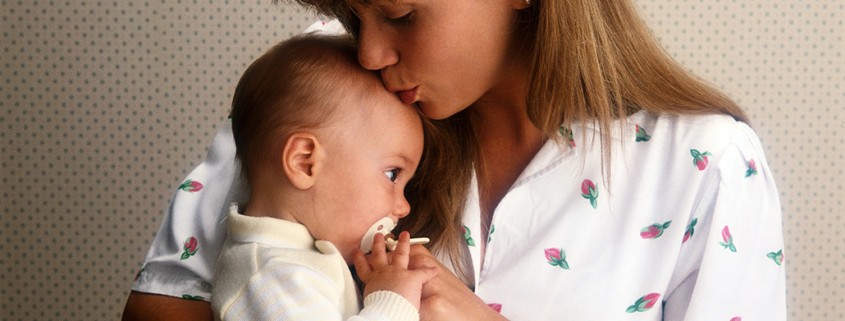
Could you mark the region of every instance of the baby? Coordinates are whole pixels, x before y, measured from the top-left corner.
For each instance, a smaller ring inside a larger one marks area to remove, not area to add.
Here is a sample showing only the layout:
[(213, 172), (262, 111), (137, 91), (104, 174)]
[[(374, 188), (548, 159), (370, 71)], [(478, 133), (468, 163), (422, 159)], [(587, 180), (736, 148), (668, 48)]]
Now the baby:
[[(393, 252), (387, 253), (384, 235), (403, 217), (409, 214), (410, 207), (404, 196), (404, 189), (419, 163), (423, 146), (423, 120), (412, 106), (406, 105), (384, 88), (377, 74), (361, 68), (357, 61), (355, 42), (349, 37), (306, 34), (285, 41), (266, 52), (245, 71), (235, 91), (231, 116), (237, 156), (251, 193), (242, 215), (234, 205), (228, 217), (228, 236), (218, 260), (212, 295), (212, 306), (217, 320), (417, 320), (422, 285), (435, 276), (435, 269), (408, 270), (410, 239), (407, 232), (401, 232)], [(365, 284), (362, 301), (348, 266), (353, 263), (359, 277)], [(366, 258), (362, 252), (371, 248), (373, 252)]]

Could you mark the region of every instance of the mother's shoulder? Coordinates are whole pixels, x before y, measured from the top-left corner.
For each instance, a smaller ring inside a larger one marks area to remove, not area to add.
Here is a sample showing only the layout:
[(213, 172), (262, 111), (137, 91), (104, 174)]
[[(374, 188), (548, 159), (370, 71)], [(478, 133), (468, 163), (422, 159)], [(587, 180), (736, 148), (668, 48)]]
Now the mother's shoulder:
[(638, 130), (642, 127), (655, 142), (672, 145), (678, 148), (689, 148), (694, 149), (705, 148), (715, 150), (721, 150), (750, 134), (753, 135), (753, 131), (747, 124), (725, 114), (687, 115), (657, 115), (646, 112), (640, 112), (629, 117), (629, 122), (635, 123)]

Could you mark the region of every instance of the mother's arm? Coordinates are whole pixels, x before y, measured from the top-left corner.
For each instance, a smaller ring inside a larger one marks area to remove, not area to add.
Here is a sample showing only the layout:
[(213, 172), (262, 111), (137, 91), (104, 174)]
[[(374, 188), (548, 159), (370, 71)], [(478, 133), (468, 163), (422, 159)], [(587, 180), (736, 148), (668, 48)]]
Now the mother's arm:
[(443, 265), (426, 249), (422, 246), (412, 246), (409, 268), (435, 267), (438, 271), (436, 277), (426, 283), (423, 288), (420, 309), (420, 321), (446, 320), (508, 320), (491, 308), (473, 292), (447, 268)]
[(131, 291), (122, 316), (122, 321), (209, 321), (213, 320), (212, 310), (209, 302), (198, 300), (188, 300), (175, 297)]

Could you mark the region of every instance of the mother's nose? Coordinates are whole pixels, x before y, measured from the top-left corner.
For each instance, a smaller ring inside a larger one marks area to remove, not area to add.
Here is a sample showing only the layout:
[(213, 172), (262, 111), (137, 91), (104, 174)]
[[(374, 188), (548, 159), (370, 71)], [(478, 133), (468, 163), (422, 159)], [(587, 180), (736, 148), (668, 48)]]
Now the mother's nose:
[(369, 70), (380, 70), (397, 63), (399, 59), (399, 56), (393, 45), (392, 36), (380, 26), (366, 23), (362, 21), (360, 28), (359, 38), (358, 57), (359, 63), (365, 68)]

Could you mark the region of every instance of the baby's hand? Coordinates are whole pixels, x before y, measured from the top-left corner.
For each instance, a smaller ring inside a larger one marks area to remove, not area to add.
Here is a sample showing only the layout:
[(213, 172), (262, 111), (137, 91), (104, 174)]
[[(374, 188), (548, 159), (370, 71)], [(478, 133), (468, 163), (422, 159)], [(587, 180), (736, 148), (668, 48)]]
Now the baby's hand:
[(354, 263), (358, 276), (366, 285), (364, 289), (364, 296), (379, 290), (385, 290), (394, 292), (402, 296), (419, 309), (422, 285), (433, 278), (438, 271), (434, 268), (428, 268), (409, 270), (408, 266), (410, 250), (410, 236), (408, 232), (401, 232), (395, 251), (387, 255), (384, 235), (379, 234), (374, 237), (372, 252), (367, 258), (360, 250), (355, 253)]

